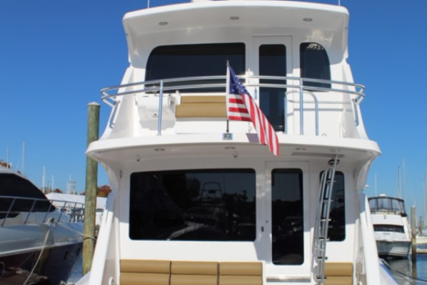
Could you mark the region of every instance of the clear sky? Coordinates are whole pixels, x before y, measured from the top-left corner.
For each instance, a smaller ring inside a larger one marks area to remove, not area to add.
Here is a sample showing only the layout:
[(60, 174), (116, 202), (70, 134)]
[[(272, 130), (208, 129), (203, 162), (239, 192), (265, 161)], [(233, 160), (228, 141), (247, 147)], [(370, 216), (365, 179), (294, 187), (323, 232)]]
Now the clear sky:
[[(87, 104), (91, 102), (101, 103), (101, 118), (100, 129), (102, 133), (111, 108), (100, 101), (100, 88), (119, 84), (127, 66), (127, 48), (121, 20), (126, 12), (147, 7), (147, 2), (131, 0), (0, 0), (0, 80), (1, 86), (0, 159), (10, 161), (17, 170), (24, 168), (24, 172), (36, 185), (41, 186), (44, 166), (46, 170), (46, 183), (51, 184), (53, 178), (55, 188), (66, 190), (68, 177), (76, 182), (76, 190), (81, 193), (85, 186), (87, 115)], [(342, 0), (341, 4), (349, 9), (350, 15), (349, 40), (349, 60), (356, 82), (366, 86), (366, 97), (361, 106), (364, 121), (369, 137), (379, 143), (382, 153), (372, 166), (368, 181), (368, 194), (375, 195), (375, 172), (377, 177), (377, 192), (393, 196), (397, 195), (398, 168), (402, 170), (405, 159), (405, 198), (410, 205), (416, 202), (419, 215), (423, 210), (423, 176), (427, 167), (426, 134), (427, 112), (427, 96), (424, 85), (427, 81), (427, 57), (424, 50), (427, 46), (427, 0)], [(109, 184), (104, 171), (100, 169), (98, 185)], [(169, 0), (151, 0), (151, 7), (167, 4)], [(337, 5), (337, 1), (328, 0), (323, 2)], [(23, 161), (23, 142), (25, 142), (24, 166)]]

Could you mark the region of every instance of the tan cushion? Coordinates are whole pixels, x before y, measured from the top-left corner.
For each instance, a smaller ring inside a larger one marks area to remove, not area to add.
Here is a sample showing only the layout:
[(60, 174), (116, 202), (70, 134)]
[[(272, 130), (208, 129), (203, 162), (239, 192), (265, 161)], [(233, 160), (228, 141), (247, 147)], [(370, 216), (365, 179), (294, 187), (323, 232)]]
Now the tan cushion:
[(231, 275), (252, 276), (262, 276), (262, 263), (260, 262), (221, 262), (219, 266), (220, 275)]
[(172, 261), (171, 268), (171, 273), (174, 274), (200, 275), (212, 275), (217, 276), (218, 272), (218, 263), (216, 262), (191, 261), (190, 261)]
[(352, 277), (334, 276), (332, 277), (328, 277), (325, 279), (323, 284), (326, 285), (352, 285), (352, 281), (353, 279)]
[(120, 279), (120, 284), (123, 285), (169, 285), (170, 274), (165, 274), (143, 273), (133, 273), (121, 272)]
[(120, 268), (121, 272), (148, 273), (165, 273), (169, 274), (170, 272), (170, 261), (162, 260), (121, 260)]
[(182, 96), (181, 99), (181, 104), (192, 103), (226, 103), (226, 97), (224, 96)]
[(190, 117), (225, 117), (227, 116), (225, 103), (194, 103), (190, 104), (184, 104), (176, 106), (176, 114), (175, 114), (177, 118)]
[(218, 279), (217, 275), (184, 275), (172, 274), (171, 276), (170, 285), (217, 285), (217, 281)]
[(262, 277), (260, 276), (238, 276), (224, 275), (220, 275), (219, 278), (219, 285), (262, 285)]
[(325, 267), (325, 276), (353, 276), (353, 267), (352, 263), (344, 262), (326, 262)]

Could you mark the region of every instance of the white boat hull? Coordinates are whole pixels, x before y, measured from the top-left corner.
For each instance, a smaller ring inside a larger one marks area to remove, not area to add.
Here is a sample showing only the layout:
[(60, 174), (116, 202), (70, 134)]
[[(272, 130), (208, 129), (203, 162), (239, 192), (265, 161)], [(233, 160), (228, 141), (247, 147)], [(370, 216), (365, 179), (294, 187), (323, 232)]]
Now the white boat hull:
[(408, 256), (411, 245), (411, 241), (383, 241), (377, 240), (376, 243), (377, 243), (378, 253), (379, 256), (390, 257), (399, 257), (404, 258)]

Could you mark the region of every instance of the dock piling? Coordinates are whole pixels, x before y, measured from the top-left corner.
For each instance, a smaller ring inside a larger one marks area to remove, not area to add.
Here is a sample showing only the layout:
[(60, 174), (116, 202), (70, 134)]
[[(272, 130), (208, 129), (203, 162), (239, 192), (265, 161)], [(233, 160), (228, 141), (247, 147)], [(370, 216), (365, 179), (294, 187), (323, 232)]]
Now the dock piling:
[[(88, 157), (86, 159), (86, 176), (85, 199), (85, 212), (84, 229), (83, 256), (83, 262), (82, 267), (83, 275), (90, 271), (95, 247), (95, 229), (96, 207), (97, 186), (98, 170), (98, 165), (96, 161)], [(99, 122), (100, 104), (92, 102), (88, 104), (88, 119), (87, 142), (87, 147), (92, 142), (98, 140), (99, 134)]]

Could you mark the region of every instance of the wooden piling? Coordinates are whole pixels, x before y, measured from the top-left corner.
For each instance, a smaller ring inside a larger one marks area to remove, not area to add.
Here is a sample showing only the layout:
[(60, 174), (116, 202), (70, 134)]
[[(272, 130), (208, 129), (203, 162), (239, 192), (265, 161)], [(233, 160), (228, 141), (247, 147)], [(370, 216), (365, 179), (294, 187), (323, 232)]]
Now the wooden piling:
[(416, 208), (417, 207), (413, 206), (411, 208), (411, 232), (412, 250), (411, 254), (412, 258), (412, 262), (416, 262), (416, 254), (417, 256), (416, 247)]
[[(98, 165), (96, 161), (88, 157), (86, 159), (86, 176), (85, 199), (85, 212), (84, 229), (83, 256), (83, 262), (82, 267), (83, 275), (90, 271), (95, 247), (95, 230), (96, 208), (97, 185), (98, 171)], [(92, 142), (98, 140), (99, 134), (99, 121), (100, 105), (97, 103), (88, 103), (88, 118), (87, 141), (87, 147)]]

